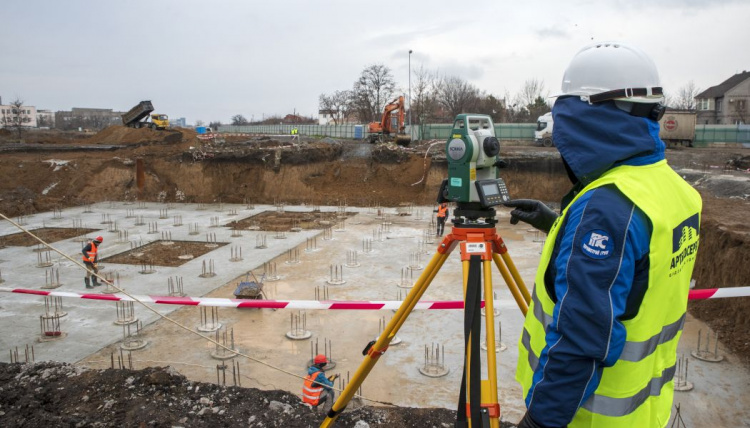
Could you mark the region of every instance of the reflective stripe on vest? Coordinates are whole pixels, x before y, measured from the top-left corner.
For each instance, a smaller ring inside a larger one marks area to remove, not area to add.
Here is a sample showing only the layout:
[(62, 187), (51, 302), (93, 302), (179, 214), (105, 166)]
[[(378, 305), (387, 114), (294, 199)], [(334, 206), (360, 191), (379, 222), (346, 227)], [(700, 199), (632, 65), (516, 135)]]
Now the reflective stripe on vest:
[(316, 387), (312, 385), (317, 377), (317, 375), (322, 372), (318, 371), (311, 374), (306, 377), (303, 386), (303, 390), (302, 394), (303, 398), (303, 402), (316, 406), (319, 404), (320, 397), (322, 393), (324, 388), (321, 386)]
[[(673, 395), (676, 349), (685, 319), (690, 278), (692, 274), (698, 242), (701, 202), (699, 194), (678, 176), (666, 163), (662, 161), (651, 165), (641, 166), (620, 166), (607, 172), (580, 192), (569, 206), (585, 193), (607, 184), (615, 184), (621, 192), (645, 213), (653, 227), (649, 248), (649, 286), (634, 319), (622, 321), (626, 331), (626, 343), (615, 365), (603, 369), (599, 386), (578, 411), (569, 425), (570, 427), (591, 426), (664, 426), (669, 420)], [(534, 373), (539, 364), (539, 357), (546, 346), (545, 337), (547, 327), (552, 323), (555, 304), (546, 292), (544, 278), (560, 228), (567, 213), (567, 207), (553, 226), (545, 243), (536, 276), (532, 302), (519, 341), (519, 356), (516, 379), (521, 383), (526, 397), (532, 385)]]
[(87, 252), (87, 256), (83, 256), (83, 261), (87, 262), (91, 262), (93, 263), (96, 258), (96, 257), (98, 250), (96, 245), (92, 240), (91, 245), (91, 251)]

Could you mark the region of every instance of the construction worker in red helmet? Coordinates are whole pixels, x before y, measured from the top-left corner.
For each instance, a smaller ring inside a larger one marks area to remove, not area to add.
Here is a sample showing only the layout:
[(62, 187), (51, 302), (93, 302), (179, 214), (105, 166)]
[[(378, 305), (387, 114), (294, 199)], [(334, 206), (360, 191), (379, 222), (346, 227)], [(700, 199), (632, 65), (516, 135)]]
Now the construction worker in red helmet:
[(326, 356), (322, 354), (318, 354), (313, 358), (313, 363), (308, 369), (308, 374), (304, 380), (302, 395), (303, 402), (310, 405), (315, 408), (319, 407), (325, 403), (330, 399), (330, 403), (333, 404), (333, 382), (339, 375), (337, 374), (329, 378), (325, 376), (325, 367), (328, 363)]
[(85, 278), (84, 279), (86, 288), (88, 289), (102, 285), (92, 273), (98, 273), (98, 249), (103, 240), (103, 236), (97, 236), (82, 249), (83, 258), (82, 259), (87, 269)]

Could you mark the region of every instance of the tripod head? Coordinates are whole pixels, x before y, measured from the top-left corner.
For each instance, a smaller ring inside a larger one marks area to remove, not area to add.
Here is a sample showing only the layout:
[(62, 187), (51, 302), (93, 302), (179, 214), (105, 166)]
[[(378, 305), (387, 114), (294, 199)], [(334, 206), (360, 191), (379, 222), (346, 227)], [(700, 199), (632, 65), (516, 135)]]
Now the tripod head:
[(492, 208), (484, 208), (480, 202), (458, 202), (457, 207), (454, 211), (454, 216), (452, 220), (454, 227), (461, 228), (494, 228), (497, 222), (496, 215), (496, 211)]

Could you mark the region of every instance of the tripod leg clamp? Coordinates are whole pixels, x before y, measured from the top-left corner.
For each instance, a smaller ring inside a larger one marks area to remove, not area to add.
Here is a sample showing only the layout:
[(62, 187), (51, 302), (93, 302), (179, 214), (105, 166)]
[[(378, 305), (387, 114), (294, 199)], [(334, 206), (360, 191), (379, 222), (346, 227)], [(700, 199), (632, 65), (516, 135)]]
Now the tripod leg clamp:
[(387, 346), (381, 350), (377, 350), (373, 349), (373, 345), (377, 342), (375, 341), (370, 341), (362, 352), (363, 355), (366, 355), (373, 359), (377, 359), (382, 355), (385, 353), (388, 348)]

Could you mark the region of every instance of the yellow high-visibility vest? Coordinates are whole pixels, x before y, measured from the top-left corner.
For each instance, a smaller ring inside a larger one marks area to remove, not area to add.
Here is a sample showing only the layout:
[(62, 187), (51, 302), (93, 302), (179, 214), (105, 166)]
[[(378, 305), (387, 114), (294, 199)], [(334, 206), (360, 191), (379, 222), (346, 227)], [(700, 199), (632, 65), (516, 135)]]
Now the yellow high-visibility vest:
[(663, 161), (643, 166), (620, 166), (612, 169), (584, 188), (562, 213), (553, 226), (546, 241), (536, 275), (532, 301), (527, 314), (519, 344), (519, 355), (516, 378), (521, 384), (526, 399), (539, 358), (545, 346), (545, 329), (553, 320), (554, 303), (546, 292), (544, 278), (559, 230), (570, 206), (585, 193), (604, 185), (613, 184), (640, 209), (644, 212), (651, 222), (653, 229), (649, 245), (649, 278), (648, 287), (636, 317), (622, 322), (626, 329), (626, 342), (620, 357), (613, 366), (604, 368), (599, 385), (593, 394), (578, 409), (569, 427), (664, 427), (669, 421), (673, 397), (677, 346), (685, 319), (689, 286), (698, 247), (701, 205), (701, 196)]

